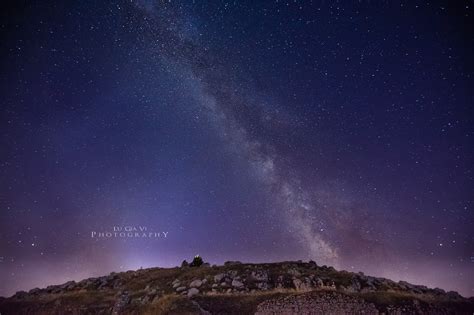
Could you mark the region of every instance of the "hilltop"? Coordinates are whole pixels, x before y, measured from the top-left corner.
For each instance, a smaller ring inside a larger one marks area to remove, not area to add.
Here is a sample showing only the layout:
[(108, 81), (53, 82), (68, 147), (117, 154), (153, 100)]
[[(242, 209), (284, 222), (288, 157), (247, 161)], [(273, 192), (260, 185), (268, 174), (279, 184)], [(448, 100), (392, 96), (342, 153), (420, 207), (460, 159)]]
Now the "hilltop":
[(289, 262), (254, 264), (250, 263), (228, 262), (220, 266), (212, 266), (205, 264), (198, 267), (192, 267), (186, 264), (173, 268), (154, 268), (110, 274), (102, 277), (85, 279), (79, 282), (70, 281), (61, 285), (52, 285), (42, 289), (37, 288), (26, 292), (21, 291), (9, 298), (0, 298), (0, 311), (1, 315), (16, 314), (210, 314), (362, 314), (472, 314), (474, 310), (474, 299), (463, 297), (455, 292), (446, 292), (440, 288), (433, 289), (401, 281), (397, 282), (388, 279), (367, 276), (362, 273), (339, 271), (327, 266), (318, 266), (314, 261), (306, 262)]

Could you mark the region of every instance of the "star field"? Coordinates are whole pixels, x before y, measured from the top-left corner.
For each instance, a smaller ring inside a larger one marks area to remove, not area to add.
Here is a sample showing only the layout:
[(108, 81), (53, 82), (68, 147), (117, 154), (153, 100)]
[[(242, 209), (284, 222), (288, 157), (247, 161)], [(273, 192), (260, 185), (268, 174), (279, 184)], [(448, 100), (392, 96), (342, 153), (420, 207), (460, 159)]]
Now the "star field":
[[(198, 253), (213, 264), (231, 260), (258, 262), (309, 259), (341, 269), (457, 291), (466, 296), (474, 295), (473, 166), (473, 24), (471, 2), (399, 2), (393, 3), (297, 1), (228, 2), (144, 1), (91, 2), (5, 2), (1, 11), (0, 217), (0, 295), (11, 295), (16, 291), (142, 267), (174, 266)], [(169, 233), (158, 239), (99, 239), (91, 237), (91, 231), (111, 230), (115, 226), (145, 226), (154, 232)]]

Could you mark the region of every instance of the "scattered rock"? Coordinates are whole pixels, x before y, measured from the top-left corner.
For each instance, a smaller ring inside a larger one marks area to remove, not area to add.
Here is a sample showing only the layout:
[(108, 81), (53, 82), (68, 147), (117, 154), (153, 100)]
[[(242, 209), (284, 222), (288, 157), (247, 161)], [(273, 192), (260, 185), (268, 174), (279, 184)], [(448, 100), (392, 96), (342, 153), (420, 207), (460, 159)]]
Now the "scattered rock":
[(251, 276), (254, 280), (259, 281), (268, 281), (268, 273), (266, 271), (260, 270), (255, 270), (257, 271), (252, 271)]
[(130, 297), (127, 291), (122, 291), (124, 292), (119, 292), (118, 297), (116, 301), (112, 310), (112, 314), (115, 315), (117, 315), (122, 313), (122, 309), (130, 302)]

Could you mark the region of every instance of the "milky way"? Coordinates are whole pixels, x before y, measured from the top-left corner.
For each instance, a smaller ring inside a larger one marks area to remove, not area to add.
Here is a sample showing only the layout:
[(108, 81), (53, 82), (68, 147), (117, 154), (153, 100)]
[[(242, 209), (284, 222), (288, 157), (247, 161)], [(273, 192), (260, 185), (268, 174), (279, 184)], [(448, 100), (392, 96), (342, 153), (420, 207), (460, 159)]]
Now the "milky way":
[[(155, 266), (174, 266), (198, 253), (213, 264), (231, 260), (253, 261), (312, 260), (342, 269), (457, 290), (466, 295), (474, 295), (474, 243), (472, 205), (472, 135), (472, 59), (473, 47), (470, 3), (450, 4), (408, 3), (374, 4), (369, 3), (335, 4), (304, 2), (233, 3), (221, 2), (209, 3), (136, 1), (109, 4), (84, 1), (76, 4), (17, 4), (2, 10), (2, 116), (1, 205), (1, 278), (0, 294), (123, 270)], [(159, 236), (152, 239), (117, 237), (99, 238), (93, 233), (114, 231), (130, 225)]]

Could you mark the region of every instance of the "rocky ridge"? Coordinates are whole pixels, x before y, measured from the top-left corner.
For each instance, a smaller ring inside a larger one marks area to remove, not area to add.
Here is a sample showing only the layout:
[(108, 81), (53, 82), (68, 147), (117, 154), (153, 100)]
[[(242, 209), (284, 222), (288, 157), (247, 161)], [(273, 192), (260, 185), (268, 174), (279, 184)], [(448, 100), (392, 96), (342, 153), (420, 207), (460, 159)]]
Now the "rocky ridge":
[(70, 281), (63, 284), (33, 289), (28, 292), (18, 292), (10, 298), (0, 298), (0, 314), (260, 314), (456, 314), (472, 314), (474, 310), (474, 300), (465, 298), (455, 292), (446, 292), (439, 288), (431, 289), (421, 285), (414, 285), (403, 281), (397, 282), (387, 279), (368, 276), (361, 273), (338, 271), (331, 267), (319, 266), (314, 261), (306, 262), (299, 261), (265, 264), (243, 264), (239, 262), (228, 262), (222, 266), (211, 266), (207, 263), (200, 267), (183, 266), (174, 268), (155, 268), (115, 273), (102, 277), (86, 279), (79, 282)]

